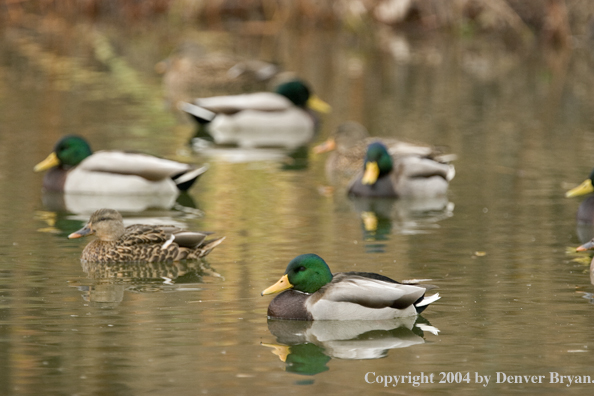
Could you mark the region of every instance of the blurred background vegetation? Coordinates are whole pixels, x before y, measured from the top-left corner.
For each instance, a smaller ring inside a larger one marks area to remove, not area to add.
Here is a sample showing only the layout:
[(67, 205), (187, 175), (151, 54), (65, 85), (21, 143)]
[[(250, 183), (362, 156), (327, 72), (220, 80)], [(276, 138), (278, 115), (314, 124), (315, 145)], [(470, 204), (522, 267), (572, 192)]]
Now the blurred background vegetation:
[(419, 35), (447, 33), (460, 37), (483, 35), (502, 40), (507, 45), (515, 47), (536, 42), (559, 47), (571, 46), (571, 36), (591, 36), (594, 4), (586, 0), (350, 0), (323, 1), (317, 0), (168, 0), (1, 0), (0, 14), (3, 24), (10, 25), (25, 23), (28, 15), (41, 15), (50, 19), (57, 16), (72, 21), (80, 21), (81, 17), (93, 22), (108, 18), (124, 24), (140, 24), (148, 19), (165, 18), (171, 21), (190, 22), (205, 28), (237, 29), (247, 34), (274, 34), (287, 26), (298, 28), (329, 28), (346, 27), (357, 30), (368, 24), (373, 23)]

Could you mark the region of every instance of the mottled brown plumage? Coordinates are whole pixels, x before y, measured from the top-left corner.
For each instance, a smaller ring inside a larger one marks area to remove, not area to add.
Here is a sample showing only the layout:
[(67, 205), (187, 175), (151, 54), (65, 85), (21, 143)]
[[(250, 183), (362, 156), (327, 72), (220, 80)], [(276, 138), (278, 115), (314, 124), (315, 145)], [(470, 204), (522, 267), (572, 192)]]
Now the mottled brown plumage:
[(187, 231), (176, 226), (134, 225), (125, 228), (120, 213), (112, 209), (100, 209), (93, 213), (87, 225), (77, 232), (70, 234), (68, 238), (78, 238), (83, 236), (95, 234), (98, 238), (87, 245), (83, 251), (81, 261), (86, 262), (111, 263), (116, 262), (170, 262), (182, 260), (194, 260), (205, 256), (215, 247), (223, 241), (224, 237), (210, 240), (206, 240), (208, 233), (195, 232)]

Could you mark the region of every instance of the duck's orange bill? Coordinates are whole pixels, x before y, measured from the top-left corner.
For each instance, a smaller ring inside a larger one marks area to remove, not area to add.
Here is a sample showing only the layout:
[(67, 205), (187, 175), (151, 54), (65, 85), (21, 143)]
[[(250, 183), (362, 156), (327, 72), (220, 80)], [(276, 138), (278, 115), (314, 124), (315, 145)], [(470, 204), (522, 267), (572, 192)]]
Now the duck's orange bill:
[(94, 233), (89, 226), (90, 225), (86, 225), (86, 226), (79, 230), (75, 232), (70, 234), (68, 237), (70, 239), (80, 238), (85, 236), (90, 235)]
[(315, 154), (319, 154), (331, 151), (333, 151), (336, 147), (335, 139), (331, 137), (324, 142), (316, 146), (312, 149)]
[(288, 278), (288, 275), (285, 274), (278, 282), (261, 292), (262, 296), (276, 293), (295, 287), (289, 282)]
[(575, 249), (579, 252), (589, 250), (594, 248), (594, 241), (590, 241), (582, 245)]

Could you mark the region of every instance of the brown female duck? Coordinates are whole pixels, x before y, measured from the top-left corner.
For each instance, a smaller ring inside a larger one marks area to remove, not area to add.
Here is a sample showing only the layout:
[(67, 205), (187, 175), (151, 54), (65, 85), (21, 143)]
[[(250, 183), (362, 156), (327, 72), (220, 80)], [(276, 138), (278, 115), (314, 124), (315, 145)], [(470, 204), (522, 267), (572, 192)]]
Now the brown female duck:
[(185, 230), (175, 226), (135, 225), (124, 227), (123, 220), (120, 213), (112, 209), (100, 209), (93, 213), (88, 223), (81, 229), (69, 235), (68, 238), (78, 238), (89, 235), (95, 234), (98, 238), (87, 245), (83, 251), (81, 258), (82, 262), (98, 262), (102, 263), (119, 262), (169, 262), (202, 258), (223, 241), (225, 237), (209, 240), (205, 240), (209, 233), (194, 232)]

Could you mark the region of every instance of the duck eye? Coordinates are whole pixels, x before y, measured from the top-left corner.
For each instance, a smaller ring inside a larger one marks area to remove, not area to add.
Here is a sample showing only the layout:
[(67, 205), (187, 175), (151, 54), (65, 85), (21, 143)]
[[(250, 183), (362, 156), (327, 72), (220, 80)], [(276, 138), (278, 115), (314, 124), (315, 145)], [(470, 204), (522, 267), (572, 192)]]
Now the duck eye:
[(306, 270), (307, 269), (303, 266), (302, 266), (298, 268), (298, 272), (301, 272)]

